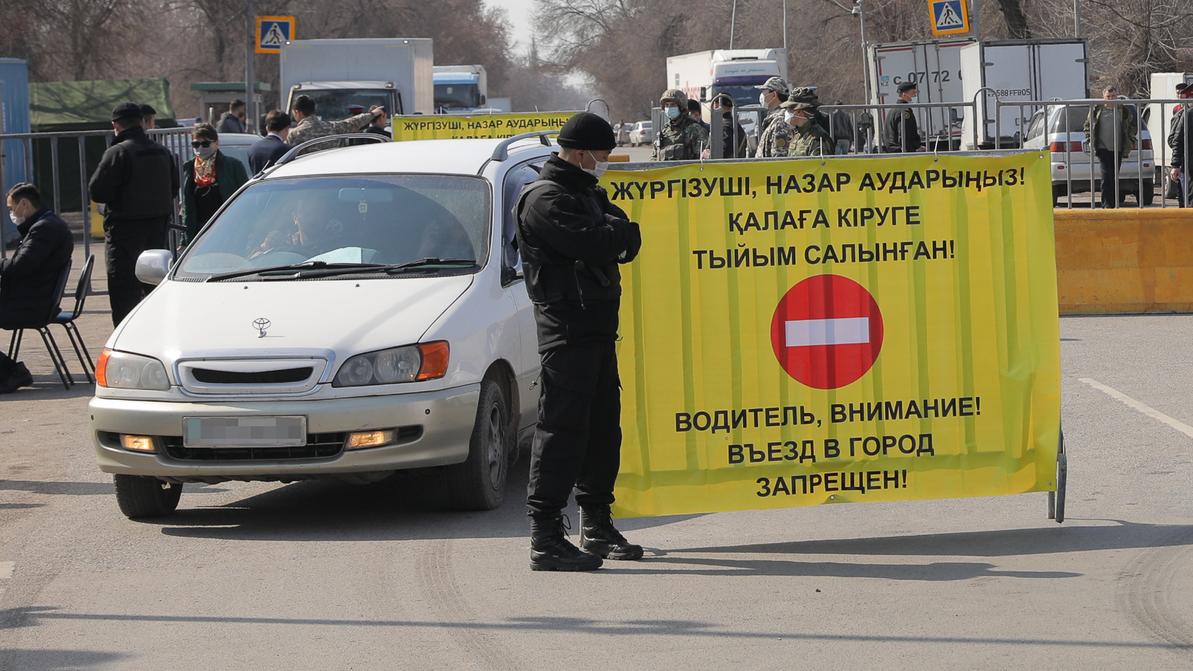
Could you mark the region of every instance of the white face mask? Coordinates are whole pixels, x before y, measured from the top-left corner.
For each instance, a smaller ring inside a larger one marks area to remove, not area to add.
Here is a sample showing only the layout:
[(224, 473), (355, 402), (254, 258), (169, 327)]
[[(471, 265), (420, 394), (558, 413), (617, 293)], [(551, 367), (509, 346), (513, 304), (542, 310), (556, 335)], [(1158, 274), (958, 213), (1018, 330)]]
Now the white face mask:
[(677, 119), (680, 115), (680, 111), (678, 107), (673, 106), (665, 108), (665, 113), (668, 118), (672, 120)]
[(787, 123), (791, 123), (795, 119), (796, 115), (793, 111), (784, 111), (784, 119)]
[(760, 93), (759, 98), (760, 105), (765, 106), (767, 106), (766, 95), (766, 91), (764, 91)]
[(23, 218), (17, 216), (14, 212), (10, 211), (9, 216), (12, 223), (16, 226), (20, 226), (23, 222)]
[(210, 159), (216, 152), (219, 145), (212, 144), (212, 146), (195, 148), (195, 154), (199, 157), (205, 160)]
[(581, 168), (587, 173), (598, 179), (600, 179), (607, 170), (609, 163), (606, 161), (597, 161), (595, 157), (591, 152), (587, 152), (594, 162), (594, 168), (590, 169), (586, 168)]

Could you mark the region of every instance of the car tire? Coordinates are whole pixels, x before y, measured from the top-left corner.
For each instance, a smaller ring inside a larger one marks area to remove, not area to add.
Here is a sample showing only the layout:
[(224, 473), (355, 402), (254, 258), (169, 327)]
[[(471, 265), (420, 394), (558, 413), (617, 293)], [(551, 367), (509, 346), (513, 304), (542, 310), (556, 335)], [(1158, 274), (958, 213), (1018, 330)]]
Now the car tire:
[(179, 502), (183, 487), (182, 483), (168, 483), (152, 477), (125, 475), (114, 475), (113, 478), (118, 506), (123, 514), (130, 519), (142, 519), (166, 516), (174, 512)]
[(503, 385), (492, 379), (486, 379), (482, 382), (475, 422), (470, 440), (468, 457), (463, 463), (448, 467), (447, 482), (451, 495), (450, 506), (462, 510), (490, 510), (499, 507), (503, 501), (510, 464), (510, 452), (515, 436), (511, 429), (510, 408)]
[(1140, 204), (1144, 206), (1152, 206), (1155, 200), (1155, 183), (1152, 181), (1144, 181), (1142, 186), (1143, 190), (1141, 197), (1138, 197)]

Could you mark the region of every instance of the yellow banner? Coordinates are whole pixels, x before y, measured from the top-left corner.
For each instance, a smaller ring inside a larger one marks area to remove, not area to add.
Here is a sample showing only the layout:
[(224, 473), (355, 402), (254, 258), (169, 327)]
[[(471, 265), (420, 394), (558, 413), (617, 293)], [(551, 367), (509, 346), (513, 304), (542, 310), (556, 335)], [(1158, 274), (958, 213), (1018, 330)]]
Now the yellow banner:
[(575, 112), (535, 112), (529, 113), (486, 114), (476, 115), (411, 115), (394, 117), (392, 125), (394, 141), (444, 139), (502, 139), (529, 132), (542, 131), (558, 131)]
[(644, 170), (612, 170), (603, 181), (613, 201), (642, 225), (643, 245), (638, 261), (625, 267), (619, 348), (624, 437), (615, 511), (620, 516), (662, 515), (834, 503), (987, 496), (1054, 490), (1059, 420), (1059, 334), (1049, 158), (1036, 152), (975, 156), (921, 156), (690, 165)]

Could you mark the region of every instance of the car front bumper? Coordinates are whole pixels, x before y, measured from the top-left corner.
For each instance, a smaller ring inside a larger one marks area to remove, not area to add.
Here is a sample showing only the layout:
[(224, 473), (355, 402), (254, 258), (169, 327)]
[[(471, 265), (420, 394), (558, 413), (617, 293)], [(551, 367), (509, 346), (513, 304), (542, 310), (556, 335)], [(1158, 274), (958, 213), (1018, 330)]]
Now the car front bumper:
[[(89, 404), (92, 432), (99, 468), (106, 473), (157, 477), (182, 481), (281, 480), (381, 472), (458, 463), (466, 460), (479, 397), (479, 384), (435, 392), (316, 400), (231, 401), (197, 400), (178, 402), (93, 398)], [(290, 416), (306, 416), (309, 442), (321, 441), (324, 450), (351, 432), (396, 429), (399, 437), (395, 443), (380, 447), (354, 450), (340, 449), (331, 455), (311, 456), (300, 449), (292, 453), (299, 456), (279, 456), (279, 451), (238, 449), (195, 449), (182, 447), (183, 417)], [(131, 451), (121, 447), (120, 434), (153, 437), (157, 453)]]

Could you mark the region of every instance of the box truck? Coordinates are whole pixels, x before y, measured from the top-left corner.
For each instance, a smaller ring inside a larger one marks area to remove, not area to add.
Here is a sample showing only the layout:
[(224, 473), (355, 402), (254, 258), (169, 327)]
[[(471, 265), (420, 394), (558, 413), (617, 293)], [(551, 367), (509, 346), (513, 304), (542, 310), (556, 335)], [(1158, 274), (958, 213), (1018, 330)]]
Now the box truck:
[(434, 105), (437, 112), (466, 114), (487, 106), (487, 77), (485, 68), (481, 65), (461, 65), (443, 66), (435, 65), (434, 70)]
[[(668, 57), (666, 89), (679, 88), (691, 99), (701, 101), (707, 110), (708, 103), (718, 94), (725, 93), (733, 98), (742, 127), (750, 138), (751, 149), (756, 143), (757, 114), (740, 109), (746, 106), (758, 107), (760, 91), (756, 88), (771, 77), (778, 76), (787, 81), (787, 51), (781, 48), (763, 49), (717, 50), (698, 52)], [(801, 83), (788, 81), (790, 85), (797, 86)]]
[[(894, 105), (898, 99), (897, 87), (904, 82), (915, 82), (918, 88), (917, 103), (951, 103), (964, 101), (961, 73), (960, 49), (973, 43), (974, 39), (955, 39), (871, 44), (866, 54), (869, 61), (870, 97), (868, 105)], [(916, 108), (918, 126), (931, 147), (933, 138), (945, 141), (949, 148), (956, 148), (960, 142), (963, 108)], [(880, 109), (877, 116), (879, 128), (885, 128), (887, 110)]]
[[(1041, 106), (1005, 104), (1020, 101), (1074, 100), (1088, 98), (1087, 45), (1084, 40), (1059, 39), (1055, 40), (1013, 40), (976, 42), (960, 48), (963, 100), (972, 101), (977, 95), (976, 114), (969, 109), (965, 111), (961, 139), (962, 148), (1018, 147), (1027, 129), (1027, 123)], [(996, 116), (996, 99), (1004, 104)]]
[(367, 109), (375, 105), (383, 106), (391, 114), (433, 113), (433, 46), (430, 38), (363, 38), (359, 39), (326, 39), (294, 40), (283, 45), (280, 58), (280, 80), (282, 95), (287, 101), (287, 110), (292, 109), (294, 100), (298, 95), (307, 95), (315, 100), (318, 115), (324, 119), (337, 120), (350, 116), (349, 108), (359, 105)]

